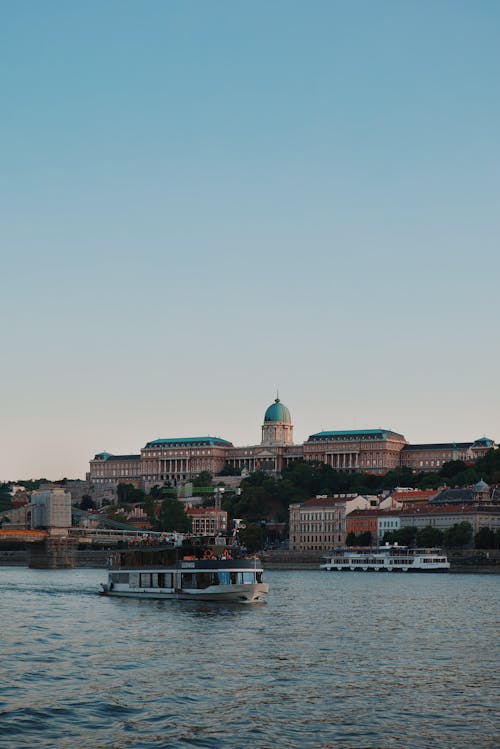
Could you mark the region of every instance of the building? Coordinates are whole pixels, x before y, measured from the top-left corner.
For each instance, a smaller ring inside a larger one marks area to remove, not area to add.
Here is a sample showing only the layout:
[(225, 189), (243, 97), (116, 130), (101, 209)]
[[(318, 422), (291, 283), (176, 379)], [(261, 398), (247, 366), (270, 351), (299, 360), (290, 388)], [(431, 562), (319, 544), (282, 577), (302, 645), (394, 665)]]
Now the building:
[(473, 442), (417, 444), (413, 445), (407, 444), (403, 447), (400, 458), (401, 466), (409, 468), (416, 472), (438, 472), (444, 463), (457, 460), (467, 463), (471, 463), (484, 456), (490, 449), (495, 447), (495, 443), (489, 438), (483, 437)]
[(429, 500), (429, 504), (434, 505), (468, 504), (485, 505), (500, 501), (493, 498), (497, 495), (495, 491), (491, 491), (489, 486), (482, 479), (473, 486), (455, 489), (444, 489), (438, 492)]
[(378, 532), (378, 523), (379, 509), (363, 509), (365, 508), (355, 510), (349, 514), (346, 520), (346, 531), (347, 535), (352, 534), (358, 536), (364, 533), (370, 533), (372, 542), (376, 540)]
[(493, 531), (500, 529), (500, 506), (482, 506), (475, 504), (456, 504), (442, 505), (429, 505), (426, 509), (401, 511), (400, 516), (401, 527), (414, 527), (418, 529), (430, 526), (443, 531), (463, 522), (468, 522), (472, 525), (474, 536), (481, 528), (486, 527)]
[(369, 429), (365, 430), (337, 431), (324, 431), (310, 436), (303, 446), (303, 459), (325, 463), (335, 470), (345, 472), (357, 472), (381, 474), (396, 468), (400, 465), (400, 453), (407, 443), (404, 437), (390, 430), (378, 429)]
[(384, 511), (379, 514), (377, 522), (377, 540), (379, 544), (382, 543), (385, 533), (400, 530), (400, 513), (395, 511)]
[(334, 547), (345, 545), (346, 535), (346, 518), (349, 513), (361, 507), (367, 507), (367, 500), (360, 495), (337, 495), (332, 497), (318, 496), (301, 503), (291, 504), (289, 510), (289, 522), (290, 526), (289, 547), (291, 551), (322, 550), (328, 550)]
[(188, 507), (185, 514), (192, 520), (192, 532), (194, 535), (207, 536), (217, 535), (219, 533), (224, 534), (227, 532), (228, 522), (227, 512), (217, 508), (211, 507)]
[(148, 442), (137, 455), (115, 455), (108, 452), (97, 453), (91, 461), (87, 479), (95, 490), (95, 498), (98, 505), (100, 494), (122, 483), (130, 483), (147, 491), (153, 486), (168, 483), (180, 486), (205, 470), (215, 476), (226, 468), (243, 475), (260, 470), (276, 475), (295, 461), (316, 461), (327, 464), (336, 471), (370, 473), (380, 475), (400, 467), (408, 467), (415, 471), (438, 471), (444, 462), (451, 460), (474, 461), (496, 445), (486, 436), (473, 442), (409, 445), (403, 435), (388, 429), (378, 429), (323, 431), (313, 434), (302, 444), (293, 444), (293, 427), (289, 409), (277, 398), (265, 411), (259, 444), (238, 447), (228, 440), (213, 436), (195, 437), (161, 438)]
[(415, 509), (421, 507), (426, 507), (430, 500), (438, 493), (435, 489), (429, 490), (406, 489), (396, 488), (390, 495), (394, 508), (405, 509)]

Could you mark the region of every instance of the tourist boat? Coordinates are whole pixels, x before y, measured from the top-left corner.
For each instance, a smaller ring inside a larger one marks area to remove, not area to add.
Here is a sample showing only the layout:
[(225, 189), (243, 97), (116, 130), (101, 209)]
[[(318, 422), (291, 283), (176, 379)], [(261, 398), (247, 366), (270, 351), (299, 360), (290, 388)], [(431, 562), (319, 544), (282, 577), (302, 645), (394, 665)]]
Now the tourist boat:
[(320, 565), (320, 569), (331, 571), (370, 571), (409, 572), (447, 572), (451, 566), (442, 550), (435, 548), (411, 548), (397, 545), (387, 545), (377, 548), (341, 548), (332, 550), (325, 558), (325, 562)]
[(219, 538), (209, 543), (199, 539), (184, 540), (183, 546), (169, 546), (164, 544), (153, 547), (143, 546), (116, 551), (111, 558), (107, 583), (102, 583), (101, 595), (140, 598), (252, 603), (262, 602), (270, 587), (262, 581), (263, 569), (258, 557), (243, 555), (239, 546), (228, 546)]

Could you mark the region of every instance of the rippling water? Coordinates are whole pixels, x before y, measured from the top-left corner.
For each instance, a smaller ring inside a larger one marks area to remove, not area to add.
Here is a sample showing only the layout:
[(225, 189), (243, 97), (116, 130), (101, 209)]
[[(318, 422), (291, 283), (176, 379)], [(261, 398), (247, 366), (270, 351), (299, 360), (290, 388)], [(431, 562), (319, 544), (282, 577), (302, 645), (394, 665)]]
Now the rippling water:
[(497, 698), (499, 577), (494, 575), (385, 575), (378, 573), (266, 572), (271, 588), (267, 604), (252, 606), (110, 599), (95, 595), (104, 570), (39, 571), (22, 568), (0, 568), (0, 614), (1, 634), (0, 747), (7, 749), (50, 747), (56, 749), (153, 749), (182, 747), (279, 749), (293, 747), (352, 749), (498, 747)]

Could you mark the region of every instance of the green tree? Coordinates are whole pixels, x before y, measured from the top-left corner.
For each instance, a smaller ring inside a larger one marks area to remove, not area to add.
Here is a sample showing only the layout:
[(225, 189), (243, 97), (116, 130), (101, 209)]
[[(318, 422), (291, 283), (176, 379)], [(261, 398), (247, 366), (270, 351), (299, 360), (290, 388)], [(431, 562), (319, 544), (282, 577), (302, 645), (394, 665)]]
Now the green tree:
[(474, 540), (474, 544), (476, 549), (492, 549), (496, 548), (496, 537), (494, 531), (487, 527), (482, 527), (475, 536)]
[(476, 470), (470, 467), (456, 474), (453, 481), (455, 486), (459, 487), (468, 486), (476, 483), (479, 481), (480, 477)]
[(0, 512), (8, 510), (12, 508), (12, 497), (10, 493), (11, 485), (8, 483), (0, 483)]
[(444, 543), (447, 548), (462, 548), (470, 543), (472, 539), (473, 529), (470, 523), (466, 522), (462, 522), (454, 525), (446, 530), (444, 534)]
[(259, 524), (256, 523), (246, 524), (246, 528), (239, 530), (239, 535), (241, 543), (247, 548), (249, 552), (253, 553), (262, 549), (264, 544), (264, 537), (265, 535), (263, 527)]
[(417, 532), (417, 528), (413, 526), (406, 526), (397, 530), (385, 532), (383, 539), (384, 543), (397, 544), (405, 546), (414, 546)]
[(347, 534), (346, 539), (346, 546), (351, 547), (357, 545), (357, 539), (356, 534), (352, 531), (351, 531)]
[(212, 485), (212, 478), (213, 478), (211, 473), (207, 471), (203, 471), (195, 477), (194, 477), (192, 481), (193, 487), (203, 487)]
[(496, 449), (490, 449), (484, 456), (484, 457), (478, 460), (475, 467), (479, 475), (489, 484), (500, 484), (500, 450)]
[(416, 544), (420, 547), (440, 547), (443, 543), (443, 532), (439, 529), (429, 525), (425, 527), (418, 529), (416, 536)]
[(80, 504), (80, 509), (85, 511), (93, 509), (95, 509), (96, 506), (94, 501), (90, 495), (85, 494), (84, 496), (83, 494)]
[(241, 469), (231, 465), (227, 463), (226, 462), (224, 466), (222, 469), (219, 473), (218, 475), (221, 476), (237, 476), (241, 475)]
[(142, 502), (146, 495), (142, 490), (138, 489), (131, 483), (118, 483), (117, 490), (118, 501), (121, 506)]
[(170, 532), (175, 531), (182, 533), (191, 531), (192, 525), (192, 521), (186, 514), (184, 510), (184, 506), (182, 502), (173, 498), (168, 497), (163, 500), (161, 506), (158, 521), (158, 529), (161, 531), (166, 531)]
[(466, 464), (461, 460), (452, 460), (444, 463), (441, 467), (439, 473), (440, 477), (445, 480), (447, 484), (456, 485), (454, 480), (456, 475), (463, 471), (467, 468)]

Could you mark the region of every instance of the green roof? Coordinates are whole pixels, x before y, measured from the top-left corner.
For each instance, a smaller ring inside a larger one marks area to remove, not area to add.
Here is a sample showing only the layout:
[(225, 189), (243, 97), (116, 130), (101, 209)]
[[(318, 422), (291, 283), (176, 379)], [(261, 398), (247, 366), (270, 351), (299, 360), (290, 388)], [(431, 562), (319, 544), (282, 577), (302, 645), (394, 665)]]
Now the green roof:
[(217, 437), (205, 436), (207, 437), (164, 438), (151, 441), (146, 444), (145, 448), (164, 447), (191, 446), (191, 447), (196, 446), (204, 447), (209, 446), (218, 446), (233, 447), (232, 443)]
[(274, 403), (269, 406), (266, 411), (264, 418), (264, 422), (280, 422), (291, 423), (291, 418), (289, 410), (284, 404), (280, 402), (279, 398), (276, 398)]
[(310, 435), (307, 441), (311, 441), (311, 442), (323, 440), (353, 437), (357, 437), (361, 438), (365, 436), (371, 438), (385, 439), (389, 435), (405, 438), (401, 434), (385, 429), (365, 429), (363, 430), (346, 430), (324, 431)]

